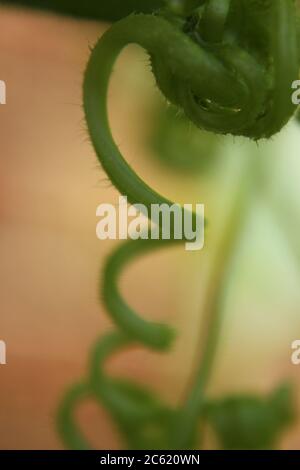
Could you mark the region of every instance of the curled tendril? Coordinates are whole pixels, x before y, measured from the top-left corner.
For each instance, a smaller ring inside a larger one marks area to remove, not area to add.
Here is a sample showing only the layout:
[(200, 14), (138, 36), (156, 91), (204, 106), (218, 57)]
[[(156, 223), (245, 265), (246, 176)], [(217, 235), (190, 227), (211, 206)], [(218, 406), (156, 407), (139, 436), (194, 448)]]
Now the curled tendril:
[[(219, 0), (197, 1), (186, 1), (181, 15), (167, 9), (154, 15), (132, 15), (113, 25), (101, 38), (93, 50), (86, 70), (84, 84), (84, 106), (89, 133), (98, 158), (113, 184), (133, 204), (142, 204), (150, 211), (152, 204), (173, 204), (169, 200), (157, 193), (144, 183), (123, 158), (111, 135), (107, 112), (107, 96), (109, 81), (114, 63), (124, 47), (133, 42), (141, 46), (150, 54), (153, 70), (158, 86), (168, 101), (183, 109), (188, 118), (201, 128), (218, 133), (247, 136), (256, 140), (270, 136), (279, 131), (294, 111), (290, 96), (290, 86), (298, 72), (298, 58), (294, 4), (293, 0)], [(172, 330), (167, 326), (146, 321), (135, 313), (124, 301), (118, 290), (118, 282), (121, 272), (128, 262), (150, 250), (183, 241), (177, 239), (171, 226), (172, 239), (146, 240), (128, 241), (109, 257), (104, 270), (104, 283), (101, 292), (105, 305), (120, 333), (111, 334), (98, 343), (92, 356), (89, 376), (86, 382), (74, 387), (65, 398), (60, 409), (59, 418), (60, 431), (67, 445), (73, 448), (87, 448), (88, 444), (77, 428), (73, 415), (77, 403), (91, 396), (108, 409), (127, 439), (129, 446), (145, 448), (149, 446), (179, 447), (192, 444), (194, 437), (188, 436), (189, 443), (171, 441), (176, 413), (136, 386), (107, 377), (102, 368), (108, 356), (130, 345), (139, 343), (153, 349), (161, 350), (169, 347), (173, 336)], [(161, 429), (160, 443), (151, 439), (153, 427)], [(205, 370), (205, 377), (199, 381), (203, 390), (208, 375)]]
[(111, 415), (129, 448), (139, 449), (154, 448), (170, 448), (171, 425), (174, 418), (174, 413), (172, 409), (163, 404), (144, 388), (131, 383), (129, 381), (112, 378), (107, 375), (104, 370), (105, 363), (110, 356), (132, 346), (132, 342), (121, 333), (112, 333), (98, 341), (91, 355), (89, 372), (87, 380), (72, 387), (65, 397), (59, 412), (59, 429), (66, 446), (72, 449), (89, 449), (90, 445), (85, 436), (79, 429), (74, 416), (74, 410), (83, 402), (89, 399), (94, 399), (100, 406), (104, 406)]
[(292, 0), (258, 1), (245, 0), (229, 1), (210, 0), (200, 7), (186, 19), (181, 21), (167, 18), (180, 35), (173, 36), (168, 48), (161, 47), (160, 51), (151, 51), (153, 68), (159, 88), (170, 101), (183, 109), (189, 118), (199, 127), (218, 133), (228, 133), (259, 139), (263, 137), (269, 137), (280, 130), (290, 117), (294, 109), (290, 97), (290, 87), (298, 72), (298, 60), (295, 12)]

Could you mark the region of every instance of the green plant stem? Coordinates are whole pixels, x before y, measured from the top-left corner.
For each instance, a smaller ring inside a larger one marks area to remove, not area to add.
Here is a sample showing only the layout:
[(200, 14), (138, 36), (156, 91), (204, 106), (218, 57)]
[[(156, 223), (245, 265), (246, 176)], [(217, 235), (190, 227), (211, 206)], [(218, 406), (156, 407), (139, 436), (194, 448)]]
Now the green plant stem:
[(209, 380), (211, 376), (220, 337), (222, 318), (223, 296), (226, 285), (226, 278), (228, 274), (236, 247), (251, 200), (251, 191), (254, 178), (255, 155), (241, 155), (244, 160), (241, 173), (238, 177), (239, 184), (236, 189), (231, 210), (225, 224), (222, 237), (219, 243), (212, 263), (213, 267), (209, 280), (204, 307), (207, 319), (206, 337), (204, 341), (202, 332), (200, 343), (205, 345), (197, 355), (201, 357), (200, 366), (196, 366), (196, 371), (191, 388), (183, 405), (179, 411), (179, 417), (176, 427), (174, 441), (176, 449), (194, 448), (195, 444), (194, 440), (205, 401), (205, 391)]
[[(198, 126), (214, 132), (247, 136), (256, 139), (270, 136), (279, 131), (294, 111), (290, 98), (290, 83), (297, 76), (298, 68), (293, 2), (289, 0), (258, 1), (254, 0), (239, 0), (234, 6), (248, 28), (240, 28), (238, 20), (232, 22), (229, 28), (230, 37), (218, 44), (205, 44), (203, 40), (194, 40), (199, 32), (184, 29), (193, 27), (186, 18), (172, 19), (155, 15), (133, 15), (120, 21), (104, 34), (93, 50), (85, 73), (84, 90), (84, 108), (90, 137), (98, 158), (110, 179), (121, 194), (126, 194), (131, 204), (144, 204), (150, 213), (152, 204), (172, 206), (172, 202), (156, 192), (143, 181), (127, 163), (114, 141), (108, 120), (107, 101), (109, 81), (114, 64), (119, 54), (128, 44), (135, 43), (146, 49), (151, 58), (152, 69), (158, 86), (168, 100), (184, 110), (187, 116)], [(204, 352), (191, 389), (183, 405), (177, 412), (170, 440), (170, 448), (192, 448), (195, 444), (198, 419), (202, 417), (205, 390), (212, 372), (220, 331), (222, 304), (226, 277), (249, 199), (252, 171), (245, 156), (243, 173), (237, 177), (239, 182), (234, 201), (216, 256), (208, 287), (204, 313), (208, 314), (208, 331), (204, 344)], [(167, 326), (146, 321), (140, 317), (124, 301), (118, 290), (117, 281), (125, 265), (135, 257), (159, 246), (168, 246), (176, 241), (174, 224), (171, 224), (171, 240), (163, 240), (160, 223), (160, 240), (140, 240), (127, 242), (110, 257), (105, 267), (103, 298), (105, 305), (120, 333), (124, 335), (125, 342), (136, 343), (159, 350), (169, 347), (173, 334)], [(138, 424), (126, 410), (126, 423), (124, 428), (124, 398), (125, 388), (112, 383), (98, 375), (91, 380), (90, 387), (100, 401), (119, 420), (128, 435), (128, 428), (136, 435), (140, 433), (144, 419)], [(209, 37), (212, 41), (219, 41), (224, 32), (230, 5), (228, 0), (221, 0), (223, 9), (216, 0), (208, 0), (204, 18), (205, 29), (208, 34), (210, 26), (217, 34)], [(64, 403), (62, 429), (72, 431), (71, 411), (87, 390), (79, 388)], [(80, 435), (73, 433), (72, 440), (80, 442)], [(261, 20), (262, 12), (266, 13), (266, 24)], [(257, 27), (260, 33), (261, 43), (257, 39)], [(183, 219), (186, 212), (181, 207)], [(71, 426), (65, 426), (68, 419)]]

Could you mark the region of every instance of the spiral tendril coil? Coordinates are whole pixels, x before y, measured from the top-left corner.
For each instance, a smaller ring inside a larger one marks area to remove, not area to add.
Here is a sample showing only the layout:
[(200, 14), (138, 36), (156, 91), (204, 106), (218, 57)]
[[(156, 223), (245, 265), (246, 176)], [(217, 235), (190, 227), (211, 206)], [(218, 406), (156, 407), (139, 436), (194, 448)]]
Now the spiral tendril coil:
[[(123, 158), (112, 137), (107, 114), (107, 90), (114, 63), (123, 48), (132, 42), (142, 46), (150, 55), (153, 72), (158, 86), (167, 100), (183, 110), (188, 118), (198, 127), (215, 133), (245, 136), (256, 140), (270, 137), (281, 129), (293, 114), (294, 108), (290, 98), (291, 83), (298, 75), (298, 54), (294, 0), (193, 0), (184, 2), (181, 14), (169, 7), (152, 15), (132, 15), (114, 24), (100, 39), (93, 50), (86, 70), (84, 84), (84, 106), (89, 133), (98, 158), (110, 179), (121, 194), (126, 194), (131, 204), (144, 204), (151, 215), (151, 204), (174, 204), (147, 186)], [(173, 225), (171, 240), (144, 240), (128, 241), (122, 245), (108, 258), (104, 271), (101, 296), (117, 330), (98, 341), (91, 355), (88, 377), (82, 382), (72, 387), (66, 395), (59, 409), (59, 430), (67, 447), (84, 449), (91, 447), (76, 423), (74, 412), (81, 401), (92, 398), (107, 409), (123, 434), (130, 448), (180, 448), (183, 444), (193, 446), (195, 442), (181, 443), (172, 442), (172, 429), (176, 424), (177, 410), (171, 409), (143, 388), (123, 380), (111, 378), (104, 369), (107, 358), (135, 344), (156, 350), (168, 349), (173, 338), (173, 330), (166, 325), (153, 323), (142, 318), (123, 300), (118, 288), (118, 280), (123, 269), (131, 261), (149, 251), (183, 241), (175, 240)]]

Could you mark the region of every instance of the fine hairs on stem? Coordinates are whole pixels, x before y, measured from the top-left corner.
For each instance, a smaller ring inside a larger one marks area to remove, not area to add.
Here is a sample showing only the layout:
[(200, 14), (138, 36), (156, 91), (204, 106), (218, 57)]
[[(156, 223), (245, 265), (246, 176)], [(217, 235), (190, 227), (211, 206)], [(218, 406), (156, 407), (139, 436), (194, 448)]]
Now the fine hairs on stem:
[[(294, 0), (187, 0), (181, 14), (168, 7), (152, 15), (131, 15), (114, 24), (100, 39), (93, 50), (85, 73), (84, 84), (84, 108), (90, 137), (98, 159), (111, 181), (121, 194), (126, 194), (130, 203), (145, 205), (149, 210), (152, 204), (174, 204), (150, 188), (125, 161), (112, 137), (107, 112), (107, 91), (114, 63), (123, 48), (132, 43), (138, 44), (148, 52), (158, 87), (169, 102), (183, 110), (188, 118), (200, 128), (216, 133), (249, 137), (255, 140), (271, 137), (285, 125), (294, 112), (290, 97), (290, 86), (298, 73), (298, 55)], [(59, 429), (67, 448), (84, 449), (91, 447), (74, 420), (74, 411), (80, 402), (91, 397), (108, 410), (126, 439), (128, 446), (134, 448), (165, 448), (178, 449), (196, 447), (197, 425), (202, 415), (205, 389), (210, 375), (219, 333), (219, 307), (217, 298), (208, 306), (210, 317), (207, 344), (187, 399), (177, 410), (173, 410), (142, 388), (126, 381), (110, 378), (103, 369), (107, 358), (135, 344), (160, 351), (167, 350), (173, 339), (173, 331), (169, 326), (148, 321), (140, 317), (123, 299), (117, 286), (120, 275), (129, 262), (149, 251), (184, 242), (175, 239), (173, 226), (171, 227), (172, 239), (129, 241), (119, 247), (108, 259), (104, 269), (101, 296), (117, 330), (99, 340), (91, 354), (88, 377), (85, 381), (73, 387), (66, 395), (59, 409)], [(222, 278), (234, 238), (230, 229), (225, 237), (222, 247), (226, 252), (220, 268), (216, 270), (217, 290), (221, 290)], [(236, 213), (242, 209), (239, 205), (232, 213), (232, 229), (237, 222)]]

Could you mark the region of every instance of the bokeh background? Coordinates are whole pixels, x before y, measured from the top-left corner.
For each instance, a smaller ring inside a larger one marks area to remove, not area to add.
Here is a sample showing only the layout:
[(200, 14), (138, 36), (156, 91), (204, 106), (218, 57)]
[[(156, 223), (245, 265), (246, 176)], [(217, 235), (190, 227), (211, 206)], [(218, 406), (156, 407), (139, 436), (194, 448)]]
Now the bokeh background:
[[(96, 237), (96, 207), (102, 202), (118, 203), (118, 193), (111, 185), (97, 161), (87, 134), (81, 104), (81, 82), (90, 47), (107, 28), (107, 24), (73, 19), (0, 5), (0, 78), (7, 84), (7, 104), (0, 107), (0, 336), (7, 344), (7, 366), (0, 366), (0, 449), (54, 449), (63, 447), (56, 429), (55, 414), (60, 400), (68, 386), (85, 375), (89, 350), (95, 341), (112, 327), (98, 296), (104, 259), (117, 245), (118, 241), (99, 241)], [(151, 387), (167, 401), (175, 404), (181, 399), (193, 369), (194, 359), (205, 318), (201, 308), (214, 251), (214, 244), (220, 235), (239, 175), (239, 166), (246, 152), (256, 152), (262, 164), (244, 226), (236, 246), (224, 302), (222, 335), (209, 391), (211, 396), (220, 396), (224, 393), (252, 392), (267, 393), (283, 380), (288, 379), (294, 384), (296, 405), (300, 394), (300, 366), (291, 365), (291, 341), (300, 338), (300, 245), (299, 174), (300, 127), (293, 121), (272, 141), (256, 146), (242, 140), (218, 138), (217, 163), (211, 171), (189, 174), (172, 169), (158, 160), (148, 142), (152, 123), (151, 114), (160, 99), (144, 53), (136, 47), (131, 47), (120, 56), (110, 88), (110, 116), (116, 141), (129, 161), (150, 185), (170, 198), (182, 202), (205, 202), (209, 227), (205, 249), (192, 255), (177, 247), (146, 256), (127, 269), (122, 281), (122, 289), (126, 298), (145, 317), (168, 322), (176, 327), (178, 334), (173, 350), (163, 356), (141, 349), (122, 354), (109, 363), (112, 373), (133, 377)], [(78, 411), (78, 420), (94, 445), (104, 449), (117, 449), (123, 447), (117, 432), (105, 411), (87, 402)], [(300, 428), (296, 421), (280, 442), (283, 449), (300, 449)], [(211, 448), (217, 445), (209, 434), (205, 445)]]

